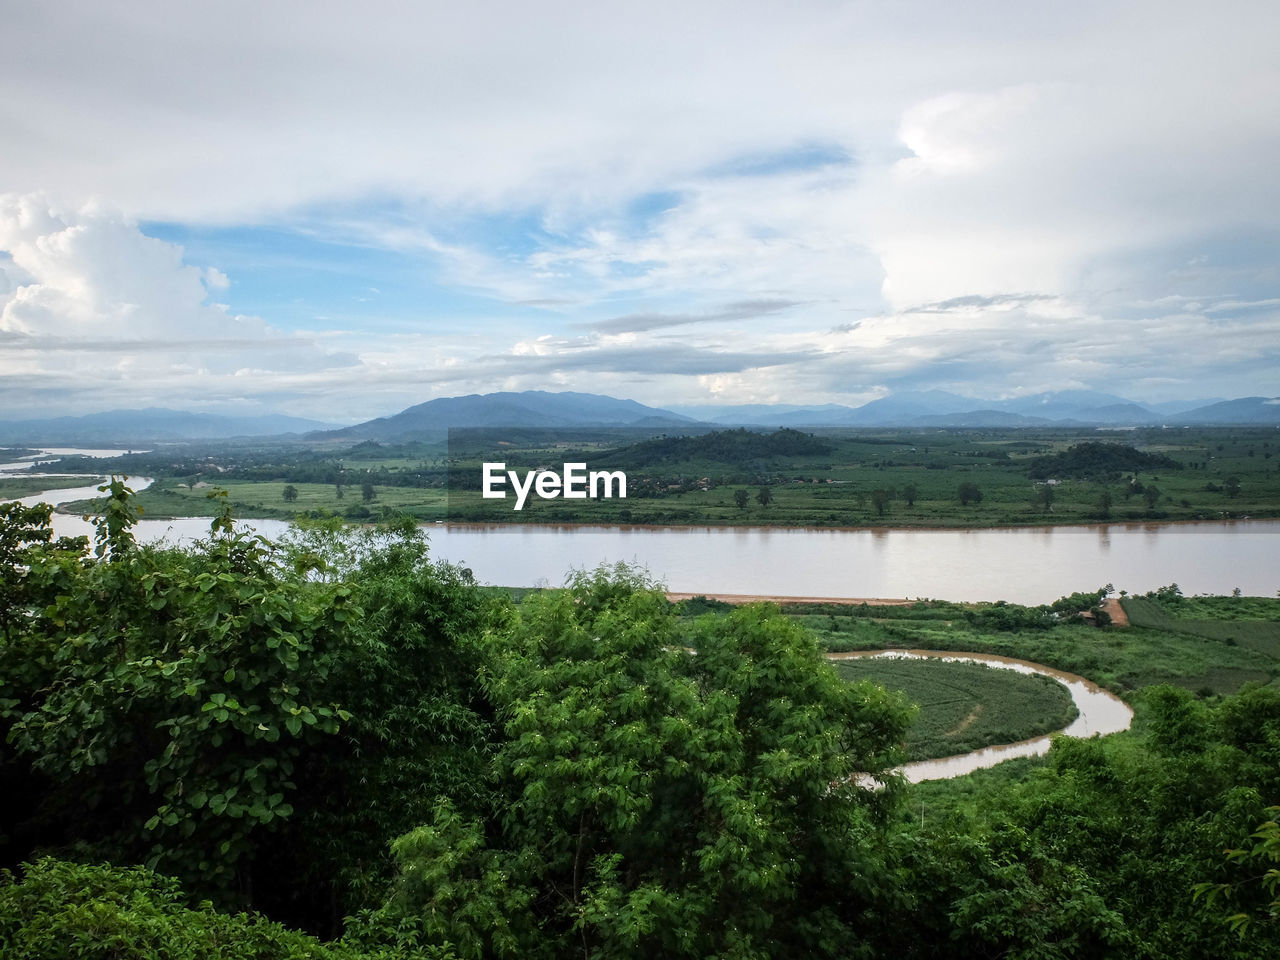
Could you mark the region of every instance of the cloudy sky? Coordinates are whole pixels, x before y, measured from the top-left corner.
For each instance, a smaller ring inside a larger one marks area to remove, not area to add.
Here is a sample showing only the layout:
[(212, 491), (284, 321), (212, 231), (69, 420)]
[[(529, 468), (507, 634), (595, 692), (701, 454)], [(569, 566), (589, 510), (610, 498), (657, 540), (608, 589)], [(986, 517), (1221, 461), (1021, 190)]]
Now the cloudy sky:
[(1280, 394), (1280, 6), (1272, 2), (1040, 3), (677, 2), (153, 3), (93, 1), (0, 6), (0, 419), (155, 405), (219, 412), (284, 412), (340, 422), (380, 415), (438, 396), (521, 389), (600, 391), (653, 404), (865, 402), (891, 392), (937, 388), (987, 398), (1087, 387), (1148, 401)]

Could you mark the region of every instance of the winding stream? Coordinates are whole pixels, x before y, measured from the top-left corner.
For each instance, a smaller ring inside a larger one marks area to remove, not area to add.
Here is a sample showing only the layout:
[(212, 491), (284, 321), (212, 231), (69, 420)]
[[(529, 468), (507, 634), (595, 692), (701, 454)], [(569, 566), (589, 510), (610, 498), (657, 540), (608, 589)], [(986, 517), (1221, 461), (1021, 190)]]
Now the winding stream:
[[(1129, 729), (1134, 713), (1124, 701), (1085, 678), (1039, 664), (1001, 656), (964, 652), (913, 650), (886, 650), (827, 654), (829, 659), (837, 660), (867, 657), (893, 659), (941, 659), (947, 662), (963, 662), (984, 664), (996, 668), (1049, 677), (1066, 686), (1079, 712), (1078, 718), (1059, 733), (1075, 737), (1087, 737), (1118, 732)], [(952, 778), (993, 766), (1010, 759), (1044, 755), (1049, 751), (1052, 733), (1009, 744), (993, 746), (959, 755), (905, 764), (900, 770), (909, 782)]]

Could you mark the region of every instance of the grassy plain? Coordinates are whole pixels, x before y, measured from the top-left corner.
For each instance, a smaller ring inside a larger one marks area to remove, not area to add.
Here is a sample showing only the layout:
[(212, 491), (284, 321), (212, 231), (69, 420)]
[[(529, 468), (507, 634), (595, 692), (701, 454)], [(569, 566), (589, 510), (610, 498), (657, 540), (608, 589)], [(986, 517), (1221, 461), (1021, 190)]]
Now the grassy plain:
[[(282, 517), (303, 510), (324, 510), (361, 520), (385, 507), (427, 520), (448, 518), (491, 522), (825, 526), (978, 527), (1133, 521), (1203, 520), (1280, 515), (1280, 431), (1264, 428), (1183, 428), (1112, 431), (1060, 428), (1037, 430), (814, 430), (810, 443), (786, 445), (766, 431), (636, 442), (634, 433), (512, 434), (512, 439), (451, 449), (440, 443), (327, 447), (187, 447), (85, 464), (163, 480), (139, 499), (150, 517), (208, 514), (215, 509), (196, 491), (176, 484), (214, 484), (228, 489), (240, 516)], [(497, 459), (515, 470), (560, 469), (565, 462), (586, 462), (590, 469), (624, 469), (628, 479), (627, 499), (532, 500), (518, 513), (513, 500), (483, 500), (480, 495), (481, 462)], [(1055, 483), (1039, 483), (1030, 476), (1038, 459), (1096, 442), (1128, 445), (1146, 454), (1170, 457), (1174, 466), (1049, 478)], [(282, 499), (286, 483), (300, 494), (293, 504)], [(365, 503), (360, 490), (371, 483), (376, 498)], [(964, 484), (976, 488), (981, 498), (960, 496)]]
[(1201, 638), (1231, 647), (1240, 646), (1259, 653), (1274, 660), (1280, 660), (1280, 599), (1245, 597), (1169, 597), (1164, 599), (1149, 597), (1125, 597), (1122, 603), (1131, 624), (1172, 634)]
[(849, 607), (850, 614), (801, 614), (797, 619), (814, 629), (830, 650), (917, 649), (965, 651), (997, 654), (1031, 661), (1082, 675), (1120, 693), (1159, 683), (1170, 683), (1201, 693), (1233, 693), (1246, 682), (1270, 682), (1280, 674), (1280, 663), (1275, 656), (1242, 644), (1158, 628), (1138, 626), (1099, 629), (1082, 622), (1067, 622), (1049, 629), (986, 630), (971, 625), (965, 617), (940, 620), (909, 607), (897, 608), (889, 617), (859, 617), (857, 607)]
[[(298, 482), (229, 480), (213, 483), (198, 481), (194, 484), (171, 478), (160, 478), (136, 497), (147, 518), (165, 518), (191, 516), (215, 516), (221, 509), (221, 500), (210, 499), (214, 490), (226, 490), (234, 514), (239, 517), (291, 519), (297, 515), (314, 511), (325, 511), (357, 520), (382, 517), (386, 509), (396, 514), (408, 514), (424, 520), (443, 519), (446, 515), (446, 494), (444, 490), (389, 486), (375, 486), (373, 499), (364, 500), (360, 486), (344, 488), (342, 497), (338, 497), (332, 484)], [(92, 501), (80, 501), (65, 507), (71, 513), (91, 508)], [(294, 487), (296, 500), (285, 499), (285, 487)]]

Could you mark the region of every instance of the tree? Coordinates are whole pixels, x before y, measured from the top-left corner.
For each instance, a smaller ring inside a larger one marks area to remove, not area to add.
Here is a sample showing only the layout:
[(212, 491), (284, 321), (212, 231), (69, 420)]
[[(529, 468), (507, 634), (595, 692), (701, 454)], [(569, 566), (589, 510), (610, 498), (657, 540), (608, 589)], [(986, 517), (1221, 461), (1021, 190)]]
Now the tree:
[(913, 507), (915, 503), (919, 493), (917, 485), (913, 483), (908, 483), (902, 489), (902, 496), (908, 507)]
[(757, 493), (756, 499), (761, 507), (767, 507), (773, 499), (772, 490), (767, 486), (760, 486)]
[(1148, 511), (1154, 510), (1162, 494), (1153, 484), (1147, 484), (1143, 491), (1143, 497)]
[(1051, 512), (1054, 499), (1054, 488), (1052, 484), (1045, 482), (1037, 485), (1033, 499), (1033, 503), (1039, 505), (1045, 513)]
[(884, 488), (878, 488), (870, 492), (870, 498), (872, 503), (876, 510), (878, 516), (884, 515), (892, 498), (892, 491)]
[(740, 510), (745, 508), (749, 500), (749, 494), (747, 490), (739, 488), (734, 491), (733, 498), (736, 505)]
[(1230, 476), (1224, 480), (1222, 489), (1226, 493), (1228, 497), (1234, 499), (1238, 497), (1241, 491), (1241, 484), (1240, 479), (1236, 476)]
[(871, 790), (864, 775), (885, 777), (907, 716), (898, 700), (877, 686), (845, 684), (823, 658), (814, 638), (767, 606), (750, 607), (700, 621), (684, 636), (662, 593), (626, 569), (578, 575), (566, 591), (533, 597), (496, 639), (487, 687), (505, 736), (493, 759), (492, 774), (504, 799), (488, 819), (462, 817), (450, 804), (439, 805), (431, 821), (395, 843), (403, 880), (387, 920), (421, 923), (425, 942), (450, 942), (461, 956), (704, 957), (845, 956), (870, 897), (882, 845), (872, 841), (895, 790)]
[(1099, 519), (1109, 519), (1112, 505), (1112, 497), (1110, 492), (1104, 489), (1100, 492), (1096, 502), (1095, 511)]
[(980, 503), (983, 498), (983, 494), (975, 482), (967, 481), (959, 485), (957, 489), (957, 498), (963, 507), (971, 503)]
[(373, 483), (368, 480), (364, 480), (361, 485), (362, 498), (366, 502), (372, 501), (376, 496), (376, 492)]
[[(483, 776), (490, 732), (478, 683), (480, 646), (491, 605), (460, 570), (428, 563), (424, 536), (412, 523), (345, 533), (337, 524), (309, 529), (290, 549), (237, 531), (225, 512), (213, 521), (214, 537), (188, 551), (132, 543), (129, 490), (112, 483), (105, 513), (122, 521), (113, 529), (99, 520), (100, 557), (85, 557), (85, 541), (48, 545), (46, 514), (23, 538), (38, 545), (16, 557), (25, 587), (0, 649), (0, 839), (39, 837), (41, 844), (76, 846), (81, 856), (150, 865), (183, 878), (195, 894), (264, 909), (281, 906), (290, 916), (331, 932), (344, 914), (379, 902), (389, 865), (385, 852), (391, 839), (426, 819), (437, 794), (467, 810), (490, 806)], [(14, 571), (0, 556), (0, 581)]]
[(298, 492), (296, 487), (292, 485), (285, 485), (283, 492), (283, 498), (286, 502), (291, 503), (295, 502), (298, 498)]
[(332, 666), (318, 651), (338, 647), (334, 638), (350, 615), (350, 591), (342, 585), (318, 585), (283, 577), (264, 540), (236, 531), (225, 512), (213, 521), (215, 535), (198, 554), (137, 545), (131, 536), (136, 507), (124, 482), (113, 477), (96, 531), (95, 561), (62, 554), (34, 556), (31, 575), (41, 588), (31, 596), (22, 631), (0, 649), (0, 719), (9, 721), (8, 742), (29, 762), (32, 775), (56, 784), (37, 813), (43, 829), (106, 845), (226, 895), (234, 888), (239, 865), (251, 858), (256, 836), (275, 830), (291, 816), (296, 767), (350, 716), (325, 696), (323, 679)]

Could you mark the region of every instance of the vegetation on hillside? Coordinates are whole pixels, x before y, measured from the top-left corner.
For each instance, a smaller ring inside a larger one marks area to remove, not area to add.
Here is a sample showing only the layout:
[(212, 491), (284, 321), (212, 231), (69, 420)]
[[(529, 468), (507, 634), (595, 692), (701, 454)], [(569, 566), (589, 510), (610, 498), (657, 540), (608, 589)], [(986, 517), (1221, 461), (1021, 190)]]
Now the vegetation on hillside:
[(1182, 464), (1167, 455), (1143, 452), (1131, 446), (1117, 443), (1086, 442), (1077, 444), (1062, 452), (1032, 459), (1028, 465), (1028, 476), (1034, 480), (1044, 480), (1049, 478), (1114, 480), (1124, 474), (1183, 468)]
[(607, 451), (595, 453), (588, 459), (610, 469), (639, 470), (661, 469), (663, 465), (680, 464), (696, 461), (742, 468), (754, 465), (761, 467), (774, 466), (783, 458), (823, 456), (833, 452), (834, 446), (828, 441), (791, 428), (785, 428), (766, 434), (739, 428), (691, 436), (663, 436)]

